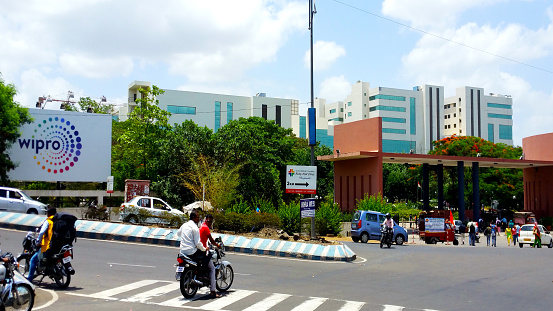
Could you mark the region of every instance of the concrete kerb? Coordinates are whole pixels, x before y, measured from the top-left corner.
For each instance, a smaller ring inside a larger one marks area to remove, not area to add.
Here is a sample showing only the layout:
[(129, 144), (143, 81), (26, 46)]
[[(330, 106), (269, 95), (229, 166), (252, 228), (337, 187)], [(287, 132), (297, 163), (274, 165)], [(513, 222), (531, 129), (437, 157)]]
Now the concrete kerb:
[[(356, 259), (356, 254), (347, 246), (343, 244), (337, 245), (327, 245), (303, 243), (290, 241), (253, 238), (251, 239), (241, 236), (213, 233), (213, 237), (220, 237), (228, 251), (243, 253), (314, 260), (337, 261), (349, 262)], [(84, 220), (76, 220), (77, 237), (95, 239), (124, 241), (171, 246), (179, 247), (179, 242), (176, 233), (178, 229), (169, 229), (127, 224)], [(41, 224), (47, 216), (22, 214), (5, 212), (0, 212), (0, 227), (28, 231), (32, 231)]]

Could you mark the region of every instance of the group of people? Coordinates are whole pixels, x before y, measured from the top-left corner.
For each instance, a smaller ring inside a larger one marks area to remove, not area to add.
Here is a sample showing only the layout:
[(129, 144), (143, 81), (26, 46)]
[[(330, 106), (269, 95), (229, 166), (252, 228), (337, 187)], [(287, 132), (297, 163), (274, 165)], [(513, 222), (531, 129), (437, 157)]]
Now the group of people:
[[(462, 244), (464, 244), (465, 232), (469, 233), (469, 246), (475, 246), (476, 232), (482, 232), (486, 237), (487, 247), (497, 247), (497, 237), (500, 236), (501, 229), (503, 226), (503, 230), (507, 239), (508, 246), (516, 246), (520, 235), (520, 228), (519, 224), (514, 224), (512, 220), (507, 224), (505, 221), (496, 220), (486, 224), (485, 225), (481, 218), (478, 223), (471, 221), (468, 222), (466, 226), (462, 224), (459, 229), (462, 239)], [(534, 242), (533, 247), (541, 248), (541, 234), (537, 223), (535, 223), (533, 228)]]
[[(493, 247), (497, 247), (497, 236), (499, 236), (501, 231), (501, 226), (498, 224), (499, 220), (496, 220), (496, 222), (490, 222), (486, 227), (483, 232), (486, 237), (487, 246)], [(508, 245), (509, 246), (511, 245), (516, 246), (520, 232), (520, 227), (517, 223), (516, 226), (511, 220), (508, 225), (504, 229), (505, 234), (507, 239)]]

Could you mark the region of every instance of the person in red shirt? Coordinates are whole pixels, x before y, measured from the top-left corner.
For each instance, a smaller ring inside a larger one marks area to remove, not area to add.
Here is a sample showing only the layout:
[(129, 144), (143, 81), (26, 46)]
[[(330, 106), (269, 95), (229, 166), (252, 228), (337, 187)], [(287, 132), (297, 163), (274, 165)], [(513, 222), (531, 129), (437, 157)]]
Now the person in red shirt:
[[(220, 246), (212, 237), (210, 231), (213, 221), (213, 217), (211, 214), (207, 214), (203, 223), (199, 230), (200, 234), (200, 241), (207, 249), (207, 241), (209, 240), (211, 244), (220, 247)], [(215, 268), (211, 259), (211, 256), (208, 256), (207, 260), (208, 260), (207, 266), (209, 270), (210, 278), (210, 297), (215, 298), (220, 297), (216, 293), (215, 272), (216, 274)]]

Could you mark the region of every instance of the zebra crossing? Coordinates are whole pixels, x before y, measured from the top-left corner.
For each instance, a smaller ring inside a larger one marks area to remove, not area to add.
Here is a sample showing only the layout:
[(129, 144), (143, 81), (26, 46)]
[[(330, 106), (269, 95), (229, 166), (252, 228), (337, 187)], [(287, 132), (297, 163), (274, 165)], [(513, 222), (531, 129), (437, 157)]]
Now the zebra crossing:
[(309, 297), (275, 293), (269, 293), (252, 290), (235, 289), (225, 293), (219, 299), (208, 299), (208, 288), (201, 288), (193, 299), (186, 299), (180, 294), (179, 282), (160, 280), (142, 280), (90, 294), (72, 293), (66, 293), (70, 295), (94, 299), (146, 304), (155, 305), (162, 307), (211, 311), (219, 310), (236, 311), (325, 311), (434, 311), (427, 309), (413, 309), (392, 305), (378, 305), (365, 302), (349, 301), (319, 297)]

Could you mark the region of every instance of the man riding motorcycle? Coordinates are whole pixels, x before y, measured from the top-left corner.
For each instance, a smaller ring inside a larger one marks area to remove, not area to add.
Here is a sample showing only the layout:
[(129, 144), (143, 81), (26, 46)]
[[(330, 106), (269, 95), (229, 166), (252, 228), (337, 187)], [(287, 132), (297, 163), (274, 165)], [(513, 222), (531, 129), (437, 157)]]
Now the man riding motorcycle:
[[(207, 250), (200, 240), (200, 232), (198, 226), (200, 216), (194, 211), (192, 211), (189, 216), (190, 220), (182, 225), (177, 232), (177, 236), (181, 238), (180, 247), (180, 252), (185, 255), (194, 257), (204, 268), (206, 264), (210, 271), (210, 276), (215, 274), (215, 270), (213, 264), (210, 265), (204, 261), (207, 257), (209, 261), (211, 261), (206, 255)], [(215, 284), (213, 277), (210, 285), (211, 289), (210, 297), (217, 298), (215, 290)]]
[(386, 219), (383, 224), (384, 228), (386, 233), (389, 234), (389, 239), (391, 239), (393, 238), (394, 230), (394, 222), (392, 218), (390, 213), (387, 213), (385, 217), (386, 217)]
[(41, 249), (40, 252), (36, 252), (31, 258), (29, 268), (28, 280), (32, 281), (35, 275), (35, 271), (39, 263), (44, 257), (50, 246), (50, 242), (52, 238), (53, 232), (53, 218), (57, 211), (55, 207), (48, 209), (47, 214), (47, 219), (43, 223), (39, 232), (37, 240), (37, 245), (41, 245)]

